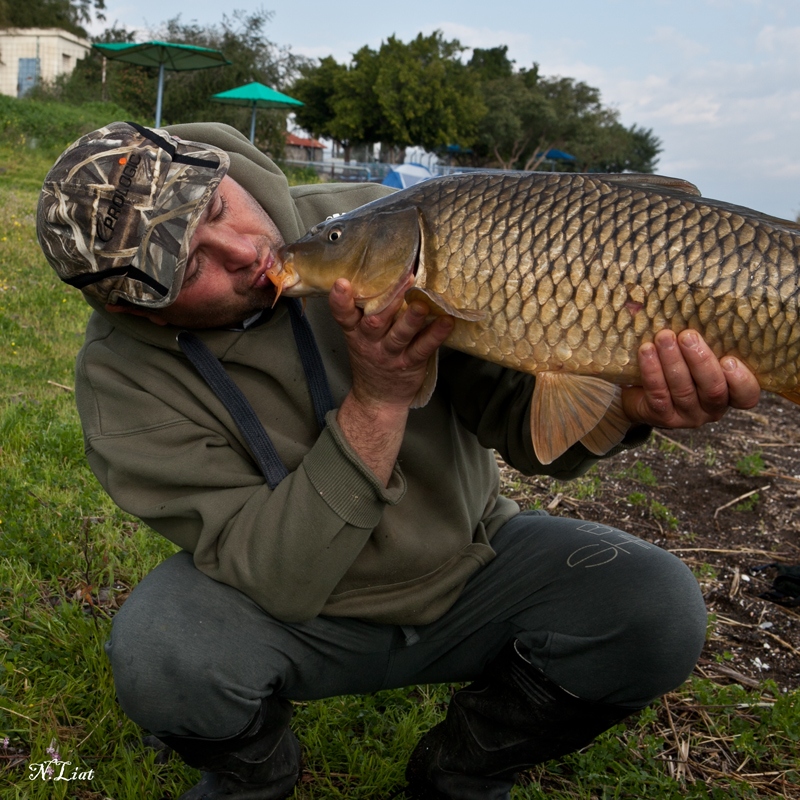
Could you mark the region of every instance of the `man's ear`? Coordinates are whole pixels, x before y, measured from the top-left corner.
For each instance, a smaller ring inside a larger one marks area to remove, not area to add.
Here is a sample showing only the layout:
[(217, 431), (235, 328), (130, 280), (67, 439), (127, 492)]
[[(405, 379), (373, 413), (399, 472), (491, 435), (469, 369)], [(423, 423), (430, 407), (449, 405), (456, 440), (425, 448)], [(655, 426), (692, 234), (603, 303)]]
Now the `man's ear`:
[(109, 303), (105, 305), (105, 310), (111, 313), (123, 313), (146, 318), (154, 324), (161, 326), (165, 326), (169, 323), (155, 312), (129, 304), (111, 304)]

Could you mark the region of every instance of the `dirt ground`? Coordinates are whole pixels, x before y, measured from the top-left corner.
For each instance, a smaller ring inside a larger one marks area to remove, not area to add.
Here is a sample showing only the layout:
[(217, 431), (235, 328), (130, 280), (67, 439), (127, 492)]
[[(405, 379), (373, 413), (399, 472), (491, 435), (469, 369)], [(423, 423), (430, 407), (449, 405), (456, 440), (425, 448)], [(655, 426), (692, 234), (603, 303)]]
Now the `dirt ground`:
[(771, 590), (778, 570), (768, 564), (800, 565), (800, 407), (767, 392), (753, 411), (731, 411), (722, 421), (690, 431), (655, 432), (646, 445), (601, 463), (580, 480), (563, 484), (546, 478), (527, 478), (501, 463), (506, 493), (528, 507), (536, 500), (552, 513), (610, 524), (674, 552), (690, 566), (700, 582), (711, 617), (712, 631), (696, 671), (719, 682), (734, 681), (751, 687), (766, 679), (774, 680), (781, 689), (800, 689), (800, 605), (787, 606), (761, 596)]

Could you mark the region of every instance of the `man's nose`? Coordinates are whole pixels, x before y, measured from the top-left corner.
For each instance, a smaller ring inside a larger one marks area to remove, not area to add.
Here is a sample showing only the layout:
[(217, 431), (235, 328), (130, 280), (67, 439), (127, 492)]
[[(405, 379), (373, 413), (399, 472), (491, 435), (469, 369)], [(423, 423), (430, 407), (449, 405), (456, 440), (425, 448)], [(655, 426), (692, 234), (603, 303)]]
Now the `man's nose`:
[(221, 232), (214, 238), (213, 249), (218, 260), (227, 271), (234, 271), (249, 267), (258, 259), (258, 249), (248, 236), (231, 232)]

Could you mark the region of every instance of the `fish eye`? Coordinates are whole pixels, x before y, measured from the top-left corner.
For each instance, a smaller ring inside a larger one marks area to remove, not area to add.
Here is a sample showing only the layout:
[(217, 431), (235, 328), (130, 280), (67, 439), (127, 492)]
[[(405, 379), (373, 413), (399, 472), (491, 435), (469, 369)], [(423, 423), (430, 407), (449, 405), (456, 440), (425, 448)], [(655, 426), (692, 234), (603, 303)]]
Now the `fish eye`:
[(335, 242), (341, 237), (342, 233), (342, 229), (338, 227), (335, 227), (330, 230), (328, 234), (328, 238), (330, 242)]

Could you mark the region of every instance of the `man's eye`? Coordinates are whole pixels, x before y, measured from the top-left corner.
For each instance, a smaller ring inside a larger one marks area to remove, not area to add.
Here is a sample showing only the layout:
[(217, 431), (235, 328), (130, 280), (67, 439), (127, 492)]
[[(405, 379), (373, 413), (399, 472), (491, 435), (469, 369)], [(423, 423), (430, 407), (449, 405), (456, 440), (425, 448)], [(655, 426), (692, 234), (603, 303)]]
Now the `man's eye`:
[(184, 279), (184, 285), (193, 283), (197, 280), (201, 273), (202, 269), (202, 262), (196, 255), (187, 266), (186, 271), (186, 276)]
[(224, 196), (219, 195), (220, 201), (220, 207), (218, 211), (215, 216), (215, 220), (219, 221), (223, 219), (227, 215), (228, 209), (228, 203)]

